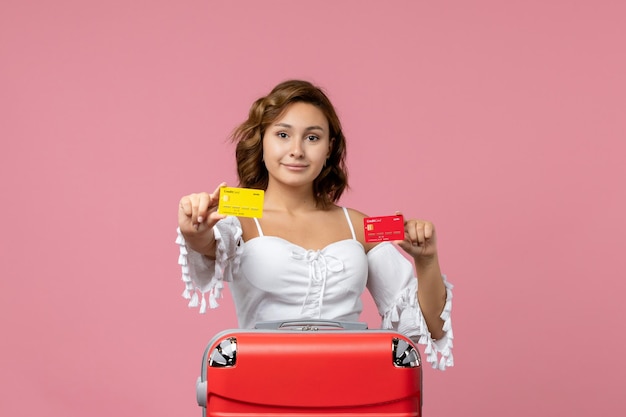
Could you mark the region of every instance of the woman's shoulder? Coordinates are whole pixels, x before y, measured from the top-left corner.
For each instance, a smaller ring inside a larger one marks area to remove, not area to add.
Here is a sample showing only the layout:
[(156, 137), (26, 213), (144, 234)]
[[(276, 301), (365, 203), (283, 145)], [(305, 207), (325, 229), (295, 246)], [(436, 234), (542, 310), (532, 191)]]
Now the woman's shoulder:
[(347, 211), (354, 229), (357, 240), (362, 244), (366, 252), (368, 252), (376, 246), (377, 246), (377, 243), (370, 243), (365, 241), (364, 219), (370, 216), (358, 210), (353, 208), (345, 207)]
[(339, 207), (342, 209), (346, 211), (347, 211), (348, 215), (355, 226), (358, 226), (363, 224), (363, 219), (367, 218), (369, 216), (368, 215), (356, 209), (349, 207)]
[(367, 215), (360, 211), (353, 208), (347, 207), (345, 207), (345, 210), (347, 210), (351, 218), (353, 218), (361, 220), (364, 218), (368, 217)]

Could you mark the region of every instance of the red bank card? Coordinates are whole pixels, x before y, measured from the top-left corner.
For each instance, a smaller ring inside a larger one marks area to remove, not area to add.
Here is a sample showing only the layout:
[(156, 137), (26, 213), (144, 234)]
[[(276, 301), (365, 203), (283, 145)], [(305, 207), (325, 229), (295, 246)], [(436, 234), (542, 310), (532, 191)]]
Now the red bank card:
[(400, 240), (404, 240), (404, 221), (402, 215), (395, 215), (389, 216), (370, 217), (364, 218), (364, 222), (365, 242), (376, 242)]

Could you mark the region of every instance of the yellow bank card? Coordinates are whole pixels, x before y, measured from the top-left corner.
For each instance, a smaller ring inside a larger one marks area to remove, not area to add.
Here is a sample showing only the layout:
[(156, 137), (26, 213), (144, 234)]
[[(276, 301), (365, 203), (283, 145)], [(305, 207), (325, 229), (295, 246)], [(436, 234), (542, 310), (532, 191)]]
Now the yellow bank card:
[(256, 189), (228, 187), (224, 187), (220, 189), (220, 198), (218, 208), (218, 213), (226, 215), (232, 215), (236, 216), (261, 218), (263, 213), (264, 191)]

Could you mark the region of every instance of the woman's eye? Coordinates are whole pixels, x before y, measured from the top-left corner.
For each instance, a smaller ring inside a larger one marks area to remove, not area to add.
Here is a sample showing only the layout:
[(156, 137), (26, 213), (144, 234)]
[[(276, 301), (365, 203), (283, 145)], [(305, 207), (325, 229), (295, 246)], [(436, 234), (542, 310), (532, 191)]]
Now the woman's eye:
[(314, 141), (319, 140), (319, 137), (318, 137), (314, 135), (310, 135), (306, 137), (307, 141)]
[(280, 132), (276, 135), (279, 137), (284, 139), (288, 137), (288, 135), (284, 132)]

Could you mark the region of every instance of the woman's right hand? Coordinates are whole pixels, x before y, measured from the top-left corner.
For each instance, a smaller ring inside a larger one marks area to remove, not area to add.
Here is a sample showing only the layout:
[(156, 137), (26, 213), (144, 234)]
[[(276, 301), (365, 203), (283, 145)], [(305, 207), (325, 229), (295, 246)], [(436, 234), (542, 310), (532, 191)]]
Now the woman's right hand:
[(214, 256), (214, 251), (215, 241), (212, 229), (215, 224), (227, 216), (217, 213), (220, 194), (220, 189), (227, 184), (223, 183), (217, 187), (213, 193), (202, 192), (190, 194), (182, 197), (179, 204), (178, 217), (178, 221), (179, 227), (189, 247), (194, 250), (209, 256)]

